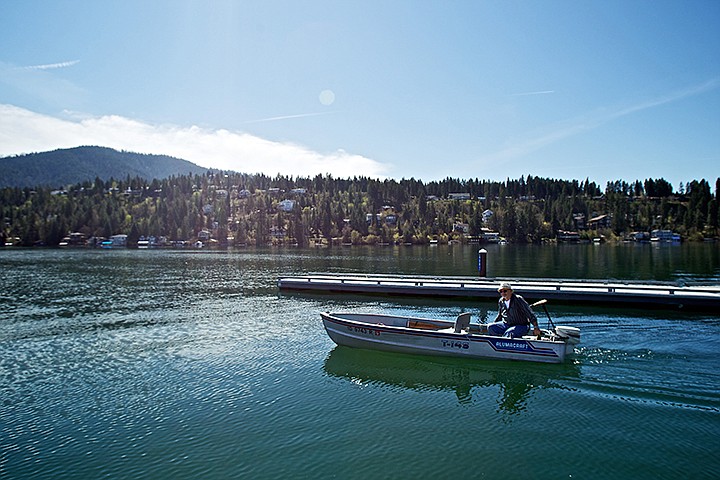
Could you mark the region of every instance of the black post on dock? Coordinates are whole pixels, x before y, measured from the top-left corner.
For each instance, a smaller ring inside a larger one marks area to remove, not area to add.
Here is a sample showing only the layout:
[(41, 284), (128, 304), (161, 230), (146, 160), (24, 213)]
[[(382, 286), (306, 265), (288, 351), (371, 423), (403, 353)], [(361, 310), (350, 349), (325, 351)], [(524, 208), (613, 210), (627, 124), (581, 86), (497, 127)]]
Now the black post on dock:
[(484, 248), (479, 250), (478, 263), (478, 269), (480, 277), (487, 277), (487, 252)]

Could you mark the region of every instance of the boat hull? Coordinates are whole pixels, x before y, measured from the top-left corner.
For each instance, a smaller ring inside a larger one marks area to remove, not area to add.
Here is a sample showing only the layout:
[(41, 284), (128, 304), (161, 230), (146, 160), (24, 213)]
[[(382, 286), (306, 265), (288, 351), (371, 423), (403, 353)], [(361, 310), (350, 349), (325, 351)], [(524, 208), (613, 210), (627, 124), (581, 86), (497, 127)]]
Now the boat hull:
[[(562, 363), (573, 350), (573, 346), (563, 341), (539, 340), (529, 337), (511, 339), (467, 332), (455, 333), (453, 329), (453, 322), (407, 317), (373, 314), (345, 314), (321, 313), (323, 324), (329, 336), (336, 344), (350, 347), (402, 353), (484, 359), (499, 359), (529, 361), (547, 363)], [(432, 325), (432, 328), (411, 327), (408, 325)]]

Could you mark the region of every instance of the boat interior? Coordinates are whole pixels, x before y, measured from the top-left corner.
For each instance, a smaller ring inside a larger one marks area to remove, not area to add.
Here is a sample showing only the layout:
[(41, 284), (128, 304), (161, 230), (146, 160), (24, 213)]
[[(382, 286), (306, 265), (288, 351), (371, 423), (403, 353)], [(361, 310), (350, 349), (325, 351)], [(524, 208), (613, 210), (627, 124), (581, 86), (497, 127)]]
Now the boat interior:
[(471, 313), (464, 312), (459, 315), (452, 326), (448, 327), (449, 322), (440, 320), (418, 319), (411, 319), (407, 321), (406, 327), (416, 329), (443, 331), (458, 333), (463, 333), (482, 334), (487, 333), (487, 325), (481, 324), (471, 324)]

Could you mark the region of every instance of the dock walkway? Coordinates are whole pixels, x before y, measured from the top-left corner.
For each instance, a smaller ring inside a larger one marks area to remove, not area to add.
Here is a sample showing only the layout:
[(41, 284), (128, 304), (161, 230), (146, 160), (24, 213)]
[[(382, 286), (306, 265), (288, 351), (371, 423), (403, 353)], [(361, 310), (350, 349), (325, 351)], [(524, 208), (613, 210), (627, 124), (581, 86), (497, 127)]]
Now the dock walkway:
[(508, 278), (480, 279), (471, 277), (400, 276), (364, 274), (333, 274), (323, 273), (280, 278), (277, 283), (281, 291), (308, 291), (320, 293), (346, 293), (361, 294), (498, 299), (497, 288), (500, 282), (507, 281), (513, 285), (513, 289), (530, 301), (546, 299), (562, 303), (602, 304), (608, 306), (625, 306), (685, 309), (720, 312), (720, 285), (682, 286), (670, 283), (656, 282), (606, 281), (567, 279), (526, 279)]

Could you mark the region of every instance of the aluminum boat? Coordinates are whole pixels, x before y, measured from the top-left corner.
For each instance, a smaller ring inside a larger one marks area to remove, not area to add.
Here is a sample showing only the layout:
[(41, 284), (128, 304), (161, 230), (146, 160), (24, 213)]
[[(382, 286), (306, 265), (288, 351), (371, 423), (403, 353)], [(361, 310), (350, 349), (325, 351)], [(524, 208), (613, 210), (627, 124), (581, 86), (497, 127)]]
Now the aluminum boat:
[(580, 329), (573, 327), (552, 325), (552, 328), (543, 330), (540, 336), (528, 335), (517, 339), (487, 335), (487, 325), (470, 324), (471, 313), (462, 313), (454, 321), (368, 313), (321, 313), (323, 324), (329, 336), (336, 344), (350, 347), (424, 355), (517, 360), (552, 363), (563, 363), (580, 341)]

